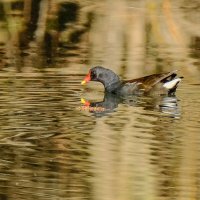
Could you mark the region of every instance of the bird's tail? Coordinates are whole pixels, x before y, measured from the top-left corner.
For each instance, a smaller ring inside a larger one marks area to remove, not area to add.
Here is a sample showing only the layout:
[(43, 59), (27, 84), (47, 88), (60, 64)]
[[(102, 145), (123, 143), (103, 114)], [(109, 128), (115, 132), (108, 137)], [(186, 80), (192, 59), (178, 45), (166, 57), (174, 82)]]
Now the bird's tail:
[(183, 78), (184, 77), (176, 77), (176, 74), (172, 74), (172, 76), (165, 80), (163, 86), (163, 87), (167, 89), (169, 94), (171, 94), (175, 93), (176, 89), (177, 89), (178, 85), (181, 81)]

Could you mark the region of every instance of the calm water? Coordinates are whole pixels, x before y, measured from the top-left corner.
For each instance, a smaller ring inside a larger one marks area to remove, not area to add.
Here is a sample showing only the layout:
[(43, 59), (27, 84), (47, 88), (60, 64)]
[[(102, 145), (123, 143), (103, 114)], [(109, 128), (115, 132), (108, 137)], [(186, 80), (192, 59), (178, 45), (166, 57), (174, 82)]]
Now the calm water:
[[(0, 2), (0, 42), (0, 200), (13, 199), (17, 200), (28, 199), (36, 199), (40, 200), (49, 199), (58, 200), (62, 199), (77, 200), (81, 199), (104, 200), (175, 200), (200, 199), (200, 98), (200, 35), (198, 2), (177, 1), (173, 3), (169, 1), (141, 1), (141, 3), (117, 0), (115, 5), (110, 0), (101, 3), (95, 2), (83, 1), (79, 4), (64, 1), (60, 4), (55, 3), (49, 5), (43, 1), (35, 1), (29, 6), (30, 1), (18, 2), (11, 4), (5, 1)], [(118, 73), (124, 79), (134, 78), (154, 73), (178, 69), (180, 75), (185, 77), (178, 89), (175, 97), (156, 96), (152, 97), (141, 97), (135, 96), (124, 99), (120, 99), (109, 95), (104, 96), (103, 87), (97, 83), (89, 83), (86, 87), (79, 84), (91, 66), (100, 64), (106, 66)], [(59, 15), (58, 26), (52, 25), (51, 21), (55, 15)], [(90, 107), (84, 106), (82, 98), (91, 103)], [(30, 16), (30, 10), (34, 10)]]

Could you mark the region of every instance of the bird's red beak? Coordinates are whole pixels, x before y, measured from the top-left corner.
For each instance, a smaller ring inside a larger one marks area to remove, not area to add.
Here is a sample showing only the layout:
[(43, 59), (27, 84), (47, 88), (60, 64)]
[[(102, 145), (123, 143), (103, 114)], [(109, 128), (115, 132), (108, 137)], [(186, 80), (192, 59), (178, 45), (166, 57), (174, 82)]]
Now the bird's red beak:
[(91, 80), (91, 71), (89, 71), (89, 72), (81, 83), (83, 86), (85, 84)]
[(88, 106), (90, 106), (90, 102), (85, 100), (84, 98), (81, 98), (81, 103), (85, 105), (84, 106), (90, 107)]

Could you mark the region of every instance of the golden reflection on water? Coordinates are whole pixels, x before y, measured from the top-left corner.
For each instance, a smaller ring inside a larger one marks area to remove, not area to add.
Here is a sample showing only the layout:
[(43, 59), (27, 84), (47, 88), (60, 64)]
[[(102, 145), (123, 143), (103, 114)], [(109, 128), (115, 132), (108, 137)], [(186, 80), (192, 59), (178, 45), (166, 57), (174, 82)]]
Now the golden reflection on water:
[[(80, 97), (77, 93), (81, 94), (80, 81), (83, 76), (46, 76), (24, 77), (17, 76), (0, 78), (2, 82), (7, 82), (7, 87), (1, 86), (1, 107), (0, 111), (1, 121), (0, 151), (1, 157), (0, 169), (1, 173), (0, 179), (1, 195), (20, 200), (24, 195), (30, 199), (37, 198), (42, 199), (53, 198), (73, 199), (88, 198), (101, 199), (125, 199), (140, 198), (145, 199), (150, 197), (154, 199), (177, 199), (195, 195), (194, 188), (198, 186), (199, 154), (199, 127), (198, 110), (194, 108), (199, 104), (196, 86), (190, 86), (191, 97), (186, 96), (187, 86), (183, 84), (183, 89), (178, 91), (177, 97), (182, 100), (176, 101), (166, 100), (168, 106), (170, 102), (176, 102), (178, 107), (174, 107), (174, 112), (168, 113), (163, 112), (156, 107), (164, 101), (156, 101), (149, 98), (131, 99), (119, 102), (112, 112), (101, 116), (85, 111), (81, 111), (75, 108), (81, 106)], [(176, 114), (179, 107), (181, 113)], [(194, 110), (191, 115), (191, 109)]]
[[(101, 200), (150, 199), (199, 199), (199, 145), (200, 141), (199, 134), (200, 123), (199, 116), (200, 99), (199, 92), (199, 46), (199, 9), (197, 1), (172, 1), (168, 0), (158, 1), (151, 0), (145, 1), (95, 1), (11, 1), (1, 0), (0, 5), (0, 149), (0, 199), (97, 199)], [(176, 97), (134, 97), (122, 99), (107, 95), (102, 92), (102, 87), (96, 83), (90, 83), (87, 87), (83, 87), (79, 84), (90, 67), (90, 65), (104, 65), (115, 71), (123, 78), (128, 79), (158, 72), (179, 69), (179, 74), (185, 77), (179, 87)], [(82, 107), (81, 98), (86, 98), (89, 107)], [(94, 108), (105, 108), (100, 111)]]

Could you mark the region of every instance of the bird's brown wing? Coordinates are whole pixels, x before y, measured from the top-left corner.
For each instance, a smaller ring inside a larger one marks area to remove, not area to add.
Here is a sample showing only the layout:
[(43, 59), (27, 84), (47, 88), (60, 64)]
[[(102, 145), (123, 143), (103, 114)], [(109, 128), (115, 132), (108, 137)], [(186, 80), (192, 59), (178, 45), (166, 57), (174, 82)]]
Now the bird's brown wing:
[(130, 83), (137, 83), (139, 86), (141, 88), (147, 92), (152, 89), (155, 85), (161, 82), (166, 82), (164, 81), (168, 79), (172, 79), (176, 76), (176, 72), (177, 70), (174, 71), (165, 73), (155, 74), (154, 74), (147, 76), (143, 77), (130, 80), (124, 81), (123, 84)]

